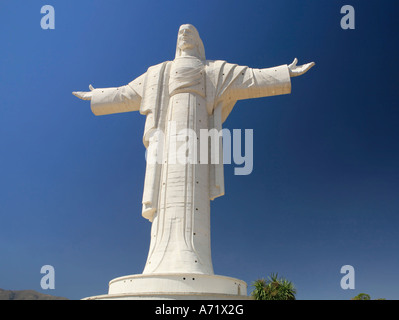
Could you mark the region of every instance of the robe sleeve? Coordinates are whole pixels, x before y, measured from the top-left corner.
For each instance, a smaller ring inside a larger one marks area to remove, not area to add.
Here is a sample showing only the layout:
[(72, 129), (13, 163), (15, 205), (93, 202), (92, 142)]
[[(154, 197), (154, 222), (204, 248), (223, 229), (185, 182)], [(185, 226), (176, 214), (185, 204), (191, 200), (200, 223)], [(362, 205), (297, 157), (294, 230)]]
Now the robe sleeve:
[(92, 91), (91, 108), (92, 112), (96, 115), (104, 115), (116, 113), (120, 113), (134, 111), (139, 111), (143, 92), (144, 81), (145, 73), (128, 84), (120, 87), (106, 88), (95, 89)]
[(248, 68), (244, 68), (238, 76), (233, 80), (225, 91), (222, 98), (227, 98), (233, 100), (239, 100), (271, 96), (277, 95), (288, 94), (291, 92), (291, 83), (288, 66), (285, 65), (275, 67), (262, 69)]
[(288, 65), (283, 65), (275, 67), (262, 69), (250, 68), (246, 66), (242, 66), (228, 63), (222, 60), (217, 60), (213, 61), (207, 60), (207, 75), (208, 79), (207, 92), (207, 107), (209, 114), (212, 114), (217, 107), (221, 106), (221, 122), (223, 123), (231, 112), (234, 106), (238, 100), (271, 96), (276, 95), (289, 94), (291, 91), (291, 80)]

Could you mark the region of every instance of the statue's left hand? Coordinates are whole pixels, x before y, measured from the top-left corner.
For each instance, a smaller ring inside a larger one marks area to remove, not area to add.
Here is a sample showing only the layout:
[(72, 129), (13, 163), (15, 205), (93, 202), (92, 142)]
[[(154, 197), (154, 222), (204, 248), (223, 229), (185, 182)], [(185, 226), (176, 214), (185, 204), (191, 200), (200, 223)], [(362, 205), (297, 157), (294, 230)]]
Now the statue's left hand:
[(293, 62), (289, 65), (288, 65), (290, 77), (294, 77), (299, 76), (305, 73), (312, 67), (316, 64), (313, 62), (299, 66), (296, 65), (298, 61), (296, 57)]
[(89, 86), (90, 92), (72, 92), (75, 96), (83, 100), (91, 100), (92, 96), (91, 90), (92, 92), (94, 89), (92, 85), (90, 84)]

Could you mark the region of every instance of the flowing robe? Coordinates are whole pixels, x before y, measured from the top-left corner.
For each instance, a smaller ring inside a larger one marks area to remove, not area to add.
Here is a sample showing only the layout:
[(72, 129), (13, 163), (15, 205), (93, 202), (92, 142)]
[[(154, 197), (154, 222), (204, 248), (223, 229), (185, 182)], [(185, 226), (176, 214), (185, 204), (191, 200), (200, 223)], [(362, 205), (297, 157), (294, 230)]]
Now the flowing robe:
[[(172, 61), (165, 62), (149, 68), (147, 72), (125, 86), (114, 88), (94, 89), (92, 93), (91, 106), (93, 113), (97, 115), (134, 111), (140, 111), (146, 118), (143, 140), (149, 154), (161, 155), (159, 163), (147, 162), (144, 186), (142, 215), (152, 222), (150, 249), (143, 273), (190, 273), (213, 274), (210, 240), (210, 201), (224, 194), (224, 185), (222, 151), (222, 143), (219, 143), (219, 163), (199, 163), (199, 155), (196, 163), (176, 161), (176, 152), (186, 143), (187, 135), (180, 133), (187, 129), (192, 130), (199, 138), (201, 129), (221, 131), (224, 122), (232, 110), (237, 100), (277, 95), (290, 93), (291, 89), (290, 75), (287, 65), (264, 69), (255, 69), (228, 63), (224, 61), (200, 60), (194, 57), (179, 57)], [(199, 142), (196, 147), (199, 154)]]

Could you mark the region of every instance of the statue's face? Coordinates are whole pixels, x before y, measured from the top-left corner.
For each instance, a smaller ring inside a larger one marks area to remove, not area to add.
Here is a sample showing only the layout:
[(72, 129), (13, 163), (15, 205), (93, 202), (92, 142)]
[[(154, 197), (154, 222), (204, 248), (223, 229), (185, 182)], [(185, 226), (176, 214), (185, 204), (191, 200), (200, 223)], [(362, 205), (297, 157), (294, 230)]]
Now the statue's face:
[(196, 36), (192, 28), (191, 29), (189, 25), (184, 25), (179, 29), (178, 38), (178, 45), (179, 49), (183, 50), (192, 49), (196, 47), (197, 45), (197, 41)]

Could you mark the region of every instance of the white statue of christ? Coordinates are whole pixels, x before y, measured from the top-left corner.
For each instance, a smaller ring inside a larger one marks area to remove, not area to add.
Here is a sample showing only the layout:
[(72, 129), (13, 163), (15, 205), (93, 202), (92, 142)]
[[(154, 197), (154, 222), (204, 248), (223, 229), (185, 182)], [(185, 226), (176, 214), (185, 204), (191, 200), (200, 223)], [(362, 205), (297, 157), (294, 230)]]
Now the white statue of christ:
[[(206, 60), (204, 46), (195, 27), (186, 23), (179, 28), (175, 59), (150, 67), (148, 71), (125, 86), (111, 88), (95, 89), (90, 85), (90, 92), (74, 92), (73, 94), (84, 100), (91, 100), (91, 110), (96, 115), (103, 115), (133, 111), (137, 111), (146, 116), (146, 121), (143, 140), (146, 147), (163, 153), (162, 163), (147, 163), (144, 186), (142, 215), (152, 222), (150, 248), (143, 274), (161, 274), (176, 273), (213, 275), (210, 238), (210, 201), (224, 194), (223, 162), (213, 163), (180, 163), (170, 160), (185, 140), (178, 137), (179, 133), (191, 128), (200, 138), (200, 130), (222, 129), (222, 125), (238, 100), (276, 95), (289, 94), (291, 90), (291, 77), (298, 76), (309, 70), (315, 63), (297, 66), (297, 58), (292, 64), (263, 69), (255, 69), (218, 60)], [(160, 136), (153, 134), (160, 130), (165, 134)], [(161, 144), (164, 148), (157, 148)]]

